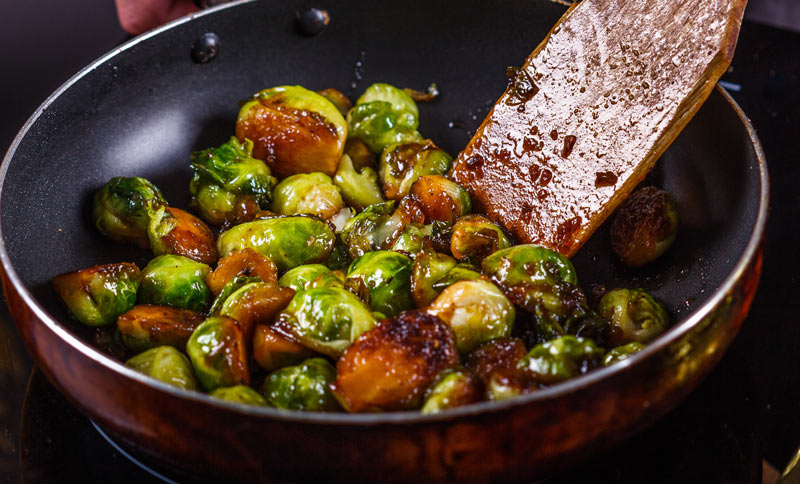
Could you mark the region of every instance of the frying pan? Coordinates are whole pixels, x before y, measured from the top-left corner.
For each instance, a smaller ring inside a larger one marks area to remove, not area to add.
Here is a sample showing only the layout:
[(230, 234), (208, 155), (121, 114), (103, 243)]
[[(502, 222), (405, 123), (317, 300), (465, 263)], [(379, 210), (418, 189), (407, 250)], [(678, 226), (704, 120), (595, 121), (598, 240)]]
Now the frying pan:
[[(567, 7), (544, 0), (507, 1), (496, 4), (475, 0), (421, 2), (328, 0), (320, 4), (240, 1), (210, 9), (137, 38), (91, 64), (53, 94), (28, 121), (11, 146), (0, 171), (0, 258), (4, 269), (3, 285), (17, 328), (49, 380), (118, 442), (176, 469), (209, 479), (271, 481), (324, 480), (456, 480), (529, 479), (555, 471), (600, 448), (611, 446), (669, 411), (701, 381), (732, 341), (747, 312), (759, 280), (769, 181), (763, 154), (750, 123), (723, 89), (716, 90), (648, 177), (649, 181), (674, 193), (683, 216), (677, 243), (665, 256), (645, 269), (625, 269), (612, 258), (607, 230), (602, 227), (574, 259), (582, 283), (645, 288), (666, 303), (676, 323), (645, 350), (621, 363), (511, 401), (475, 404), (428, 417), (412, 412), (361, 415), (304, 413), (248, 407), (177, 389), (140, 375), (94, 347), (92, 330), (70, 320), (48, 284), (53, 275), (101, 263), (128, 260), (144, 265), (151, 256), (146, 251), (117, 245), (100, 237), (87, 220), (92, 193), (113, 176), (145, 176), (161, 187), (171, 204), (185, 207), (188, 201), (188, 153), (224, 142), (232, 133), (239, 102), (264, 87), (295, 83), (314, 89), (335, 87), (354, 97), (374, 81), (421, 89), (436, 81), (442, 94), (435, 102), (420, 105), (421, 132), (455, 155), (505, 88), (505, 66), (521, 63)], [(299, 35), (294, 14), (313, 6), (327, 9), (331, 20), (324, 32), (315, 36)], [(220, 39), (216, 56), (205, 64), (193, 61), (191, 51), (195, 41), (211, 31)]]

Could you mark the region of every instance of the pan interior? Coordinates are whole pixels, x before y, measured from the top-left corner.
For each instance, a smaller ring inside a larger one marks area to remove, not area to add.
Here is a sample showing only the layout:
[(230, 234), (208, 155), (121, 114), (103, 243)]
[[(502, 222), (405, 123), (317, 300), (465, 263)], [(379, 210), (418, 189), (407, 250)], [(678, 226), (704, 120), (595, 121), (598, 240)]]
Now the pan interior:
[[(326, 3), (332, 22), (323, 34), (311, 38), (298, 35), (292, 25), (298, 5), (257, 2), (236, 6), (180, 25), (131, 46), (84, 73), (43, 111), (20, 141), (8, 164), (0, 199), (4, 240), (13, 267), (41, 305), (75, 334), (90, 342), (91, 331), (70, 320), (48, 283), (54, 275), (102, 263), (133, 261), (143, 267), (152, 256), (146, 251), (118, 245), (101, 237), (88, 221), (91, 195), (112, 176), (145, 176), (159, 186), (171, 204), (185, 209), (188, 203), (189, 152), (219, 144), (232, 135), (239, 102), (265, 87), (296, 83), (312, 89), (338, 88), (355, 99), (370, 83), (382, 81), (423, 90), (435, 81), (442, 94), (435, 102), (420, 105), (421, 132), (455, 156), (463, 147), (506, 86), (505, 67), (522, 63), (564, 11), (564, 6), (546, 1), (504, 2), (494, 8), (475, 0), (461, 2), (429, 1), (410, 7), (407, 2), (354, 2), (341, 0)], [(732, 270), (745, 248), (757, 218), (760, 192), (758, 163), (745, 127), (726, 98), (716, 90), (645, 181), (669, 190), (678, 200), (682, 222), (676, 244), (663, 258), (643, 269), (626, 269), (612, 255), (606, 223), (574, 259), (582, 285), (597, 283), (610, 287), (643, 287), (665, 302), (677, 322), (701, 306)], [(207, 32), (215, 32), (222, 41), (218, 57), (206, 64), (193, 64), (189, 51), (195, 39)]]

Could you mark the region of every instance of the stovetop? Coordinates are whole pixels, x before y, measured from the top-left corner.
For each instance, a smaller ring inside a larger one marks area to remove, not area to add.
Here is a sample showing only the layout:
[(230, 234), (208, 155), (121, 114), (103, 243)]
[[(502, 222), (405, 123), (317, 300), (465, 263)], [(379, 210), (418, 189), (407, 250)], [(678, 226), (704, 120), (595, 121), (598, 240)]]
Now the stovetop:
[[(800, 336), (800, 274), (800, 228), (797, 215), (800, 199), (796, 181), (800, 179), (800, 34), (745, 21), (732, 68), (724, 77), (725, 85), (752, 120), (764, 145), (771, 177), (772, 197), (761, 286), (739, 335), (719, 365), (694, 393), (662, 420), (613, 449), (592, 458), (571, 471), (550, 478), (547, 483), (591, 482), (606, 483), (708, 483), (761, 482), (763, 459), (783, 468), (800, 444), (800, 380), (796, 352)], [(116, 448), (33, 367), (3, 303), (0, 309), (0, 482), (103, 482), (134, 483), (163, 482)], [(64, 79), (32, 81), (28, 96), (39, 102), (44, 98), (36, 90), (52, 89)], [(106, 32), (89, 51), (93, 56), (111, 48), (113, 44), (99, 45), (112, 35)], [(73, 72), (89, 61), (85, 48), (74, 60)], [(15, 79), (1, 79), (0, 93), (14, 87)], [(0, 146), (10, 142), (15, 130), (0, 133)], [(169, 470), (153, 468), (170, 480)]]

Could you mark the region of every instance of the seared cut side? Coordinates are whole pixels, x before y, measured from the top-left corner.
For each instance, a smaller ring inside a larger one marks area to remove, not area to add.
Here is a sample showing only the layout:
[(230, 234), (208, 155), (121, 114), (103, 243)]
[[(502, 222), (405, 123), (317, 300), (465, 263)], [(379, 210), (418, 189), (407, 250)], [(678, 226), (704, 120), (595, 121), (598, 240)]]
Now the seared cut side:
[(569, 9), (519, 70), (511, 71), (509, 86), (454, 164), (451, 177), (466, 187), (481, 211), (507, 227), (519, 243), (538, 243), (571, 257), (603, 221), (638, 184), (703, 103), (732, 59), (746, 0), (585, 0)]

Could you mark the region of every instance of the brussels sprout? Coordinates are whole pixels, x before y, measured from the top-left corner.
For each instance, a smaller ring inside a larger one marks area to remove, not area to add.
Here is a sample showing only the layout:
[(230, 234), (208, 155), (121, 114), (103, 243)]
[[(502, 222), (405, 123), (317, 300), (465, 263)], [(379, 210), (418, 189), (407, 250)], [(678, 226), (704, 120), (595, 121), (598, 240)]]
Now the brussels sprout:
[(460, 218), (456, 221), (453, 227), (450, 247), (452, 255), (458, 260), (467, 260), (477, 263), (494, 252), (508, 248), (511, 244), (500, 227), (481, 215), (468, 215)]
[(476, 280), (481, 278), (481, 274), (477, 268), (467, 263), (459, 263), (449, 271), (440, 279), (433, 284), (432, 288), (439, 293), (448, 287), (459, 281), (467, 281)]
[(266, 325), (257, 325), (254, 332), (253, 347), (253, 358), (261, 367), (268, 371), (272, 371), (287, 366), (298, 364), (314, 355), (314, 352), (297, 343), (287, 339)]
[(210, 394), (210, 396), (228, 401), (250, 405), (263, 406), (268, 406), (266, 399), (251, 387), (243, 385), (239, 385), (231, 387), (223, 387), (213, 390)]
[(126, 362), (127, 366), (139, 372), (163, 382), (182, 389), (191, 390), (197, 389), (197, 383), (193, 374), (191, 365), (187, 357), (172, 346), (160, 346), (146, 351), (131, 358)]
[(622, 346), (618, 346), (612, 349), (605, 354), (602, 361), (603, 366), (610, 366), (626, 359), (632, 355), (646, 348), (646, 345), (637, 342), (633, 342)]
[(486, 386), (486, 390), (487, 398), (492, 401), (500, 401), (528, 394), (540, 388), (539, 384), (531, 377), (523, 372), (515, 370), (502, 370), (496, 372), (491, 375)]
[(455, 343), (455, 336), (451, 328), (438, 318), (423, 311), (407, 311), (394, 318), (383, 320), (374, 328), (360, 336), (337, 362), (337, 379), (331, 386), (334, 394), (345, 409), (350, 412), (359, 412), (381, 410), (399, 410), (419, 408), (424, 392), (442, 370), (457, 365), (459, 361)]
[(543, 384), (551, 384), (566, 380), (595, 368), (601, 363), (604, 351), (591, 340), (577, 337), (570, 335), (566, 335), (553, 340), (542, 343), (532, 348), (530, 352), (518, 362), (518, 368), (530, 375)]
[(114, 264), (99, 265), (84, 269), (59, 275), (53, 278), (52, 283), (54, 288), (67, 307), (71, 315), (79, 321), (90, 326), (100, 326), (113, 324), (119, 315), (133, 308), (136, 302), (137, 292), (140, 286), (140, 271), (134, 263), (116, 263)]
[(335, 234), (327, 223), (317, 218), (308, 216), (291, 216), (271, 218), (249, 222), (235, 226), (220, 235), (217, 244), (219, 253), (224, 256), (235, 250), (239, 250), (249, 247), (254, 249), (274, 262), (281, 272), (300, 265), (324, 261), (332, 251), (335, 241)]
[(384, 226), (391, 216), (395, 205), (393, 201), (378, 204), (371, 205), (365, 209), (359, 214), (348, 221), (340, 233), (343, 243), (347, 246), (350, 257), (357, 258), (370, 251), (376, 250), (386, 242), (377, 238), (381, 235), (378, 229)]
[(427, 237), (434, 249), (439, 252), (449, 254), (450, 252), (453, 226), (454, 224), (450, 222), (440, 221), (433, 221), (431, 224), (431, 234)]
[(277, 314), (289, 304), (295, 293), (292, 289), (278, 286), (276, 283), (252, 282), (238, 289), (226, 299), (219, 311), (219, 315), (231, 317), (239, 322), (244, 336), (247, 340), (251, 340), (254, 326), (260, 323), (267, 324), (272, 322)]
[(328, 386), (336, 379), (336, 370), (328, 361), (322, 358), (311, 358), (296, 366), (282, 368), (270, 374), (263, 383), (262, 392), (269, 403), (276, 408), (311, 411), (334, 411), (341, 409)]
[(615, 289), (605, 294), (601, 299), (597, 308), (598, 313), (607, 320), (609, 326), (605, 333), (606, 339), (610, 346), (620, 346), (631, 342), (648, 343), (665, 330), (669, 325), (669, 317), (665, 308), (649, 294), (642, 289)]
[(284, 311), (280, 313), (273, 328), (290, 339), (296, 341), (309, 348), (332, 357), (336, 358), (360, 335), (374, 326), (376, 322), (369, 309), (354, 295), (345, 289), (337, 287), (322, 287), (309, 289), (297, 293)]
[(427, 311), (448, 323), (453, 329), (456, 335), (458, 351), (462, 354), (467, 354), (481, 344), (496, 338), (510, 336), (513, 329), (515, 314), (514, 306), (494, 284), (481, 280), (464, 280), (447, 287), (431, 304)]
[(462, 369), (447, 369), (440, 373), (426, 393), (426, 398), (421, 410), (421, 414), (434, 414), (450, 408), (454, 408), (483, 400), (483, 385), (475, 376)]
[(393, 317), (401, 312), (414, 307), (411, 292), (410, 281), (413, 262), (411, 258), (397, 252), (389, 251), (373, 251), (365, 254), (352, 263), (347, 274), (347, 286), (356, 289), (356, 294), (362, 294), (361, 288), (365, 288), (369, 295), (368, 302), (372, 310), (380, 312), (389, 317)]
[(196, 312), (205, 312), (212, 300), (212, 295), (205, 283), (205, 277), (210, 271), (210, 267), (206, 265), (178, 255), (163, 255), (152, 259), (142, 271), (141, 278), (141, 286), (138, 296), (138, 303), (143, 304), (163, 305), (192, 310)]
[(324, 219), (330, 219), (343, 208), (344, 204), (338, 188), (332, 181), (329, 176), (319, 172), (292, 175), (282, 180), (275, 189), (273, 197), (272, 211), (278, 214), (285, 215), (312, 214)]
[(411, 195), (419, 201), (427, 220), (434, 220), (454, 222), (458, 218), (471, 212), (472, 206), (469, 194), (463, 187), (441, 175), (427, 175), (419, 178), (411, 187)]
[(324, 263), (325, 266), (332, 270), (346, 270), (351, 261), (347, 246), (342, 240), (340, 236), (337, 235), (333, 250)]
[(385, 197), (394, 200), (398, 200), (410, 193), (412, 185), (423, 175), (442, 175), (449, 170), (453, 158), (448, 154), (439, 148), (430, 140), (425, 141), (390, 145), (381, 153), (379, 174)]
[(335, 105), (321, 95), (299, 86), (281, 86), (260, 91), (253, 99), (243, 105), (239, 113), (236, 128), (236, 135), (240, 140), (251, 139), (254, 143), (253, 156), (266, 162), (280, 178), (297, 173), (322, 172), (330, 176), (335, 173), (347, 136), (347, 123)]
[(192, 363), (200, 387), (206, 391), (211, 391), (221, 387), (228, 387), (238, 385), (248, 385), (250, 380), (249, 361), (245, 340), (240, 324), (232, 318), (221, 316), (216, 316), (207, 319), (195, 329), (186, 346), (186, 351)]
[[(508, 294), (514, 288), (525, 288), (525, 286), (541, 284), (554, 285), (562, 281), (577, 285), (577, 278), (575, 270), (570, 260), (556, 252), (541, 246), (531, 245), (518, 245), (494, 253), (483, 260), (481, 264), (483, 271)], [(523, 298), (518, 304), (525, 306)]]
[(422, 250), (424, 240), (426, 236), (426, 232), (430, 227), (423, 227), (418, 224), (412, 223), (406, 225), (403, 231), (395, 240), (391, 246), (391, 250), (404, 253), (414, 258)]
[(341, 191), (341, 196), (348, 205), (356, 208), (361, 209), (374, 204), (380, 203), (384, 201), (381, 190), (378, 184), (378, 177), (375, 171), (372, 167), (366, 166), (358, 170), (354, 166), (351, 157), (345, 154), (341, 159), (336, 173), (333, 180), (335, 184)]
[(335, 106), (343, 116), (346, 116), (349, 111), (353, 106), (352, 102), (345, 94), (338, 90), (333, 88), (328, 88), (317, 92), (319, 93)]
[(652, 187), (643, 187), (635, 192), (626, 199), (618, 210), (611, 226), (611, 236), (612, 248), (623, 264), (634, 267), (640, 267), (656, 259), (669, 249), (675, 240), (679, 223), (677, 205), (674, 199), (668, 192)]
[(296, 292), (300, 292), (306, 289), (307, 285), (321, 275), (332, 271), (323, 264), (305, 264), (289, 270), (278, 280), (278, 285), (291, 288)]
[(424, 248), (416, 257), (412, 268), (411, 287), (412, 296), (417, 308), (422, 308), (428, 306), (438, 295), (444, 288), (438, 290), (434, 289), (434, 284), (445, 276), (457, 263), (453, 258), (447, 255), (439, 253), (429, 248)]
[(138, 353), (157, 346), (168, 345), (182, 350), (194, 330), (204, 319), (202, 315), (193, 311), (162, 306), (144, 305), (139, 305), (117, 317), (117, 326), (123, 342), (130, 350)]
[(417, 105), (407, 93), (388, 84), (377, 83), (368, 87), (347, 115), (347, 120), (350, 131), (350, 137), (357, 137), (364, 141), (375, 154), (379, 153), (387, 146), (394, 143), (421, 141), (421, 137), (417, 131), (419, 122)]
[(147, 235), (150, 218), (147, 207), (167, 204), (160, 190), (148, 180), (138, 177), (113, 177), (93, 196), (92, 218), (95, 225), (101, 233), (112, 240), (132, 243), (143, 248), (149, 248), (150, 243)]
[(176, 208), (162, 206), (150, 211), (150, 224), (148, 230), (150, 245), (154, 255), (174, 254), (186, 257), (205, 264), (213, 264), (217, 259), (217, 252), (214, 245), (214, 236), (210, 229), (198, 218), (182, 210)]
[(207, 313), (210, 316), (218, 315), (223, 305), (231, 295), (246, 285), (257, 282), (262, 282), (260, 278), (254, 277), (239, 276), (237, 275), (226, 284), (216, 297)]
[(336, 270), (320, 274), (315, 278), (309, 282), (306, 288), (308, 289), (326, 287), (333, 287), (346, 288), (346, 278), (344, 273), (340, 270)]
[(525, 344), (519, 339), (515, 338), (496, 338), (480, 346), (467, 357), (467, 368), (483, 381), (486, 389), (486, 398), (497, 401), (525, 394), (538, 388), (537, 384), (517, 368), (518, 363), (526, 354)]
[(191, 153), (191, 167), (194, 173), (190, 183), (190, 192), (193, 197), (193, 203), (199, 211), (202, 218), (210, 224), (219, 225), (226, 223), (240, 223), (252, 220), (259, 209), (268, 209), (273, 188), (277, 182), (264, 162), (252, 157), (253, 142), (247, 139), (240, 142), (235, 136), (219, 147)]
[(350, 157), (353, 166), (357, 171), (367, 167), (374, 169), (377, 168), (377, 157), (361, 139), (357, 138), (351, 138), (346, 142), (345, 149), (345, 154)]
[(217, 266), (206, 278), (206, 283), (209, 288), (215, 295), (219, 295), (229, 282), (238, 276), (251, 277), (257, 277), (264, 282), (277, 282), (277, 268), (273, 262), (251, 248), (245, 248), (241, 250), (234, 250), (218, 261)]

